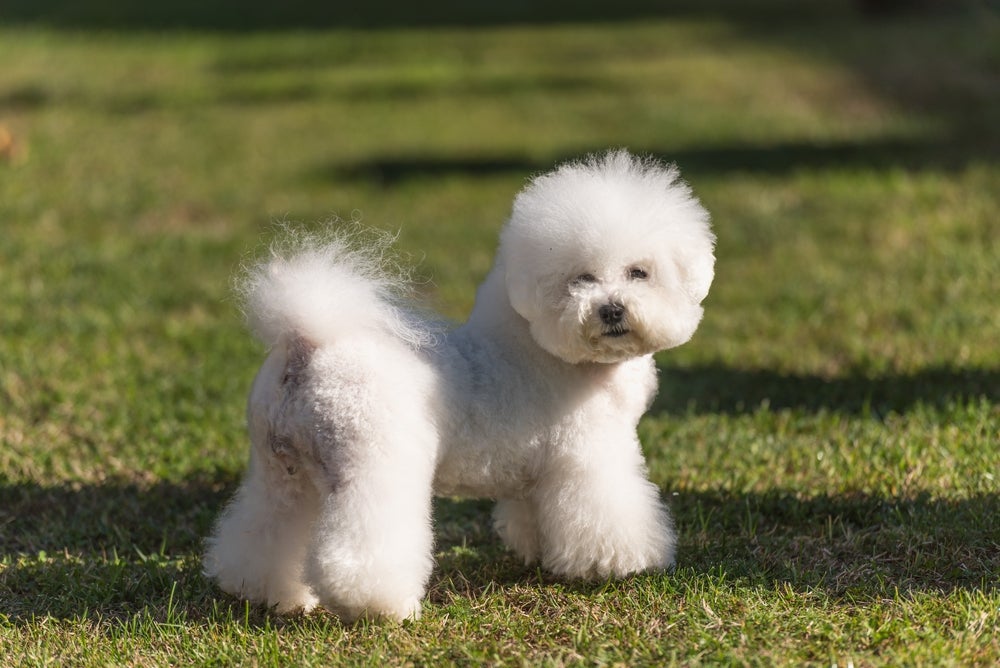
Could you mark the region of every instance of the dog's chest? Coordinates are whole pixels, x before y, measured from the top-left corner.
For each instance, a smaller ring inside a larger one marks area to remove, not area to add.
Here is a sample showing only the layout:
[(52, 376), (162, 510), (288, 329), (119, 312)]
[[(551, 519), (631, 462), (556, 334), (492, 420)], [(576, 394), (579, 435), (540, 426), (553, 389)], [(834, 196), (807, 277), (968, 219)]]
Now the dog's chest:
[(447, 496), (491, 497), (516, 498), (522, 496), (531, 488), (552, 455), (576, 448), (587, 450), (587, 439), (602, 433), (633, 433), (639, 418), (646, 409), (656, 386), (655, 370), (651, 360), (640, 359), (617, 365), (588, 369), (578, 367), (531, 381), (522, 377), (519, 383), (496, 383), (467, 388), (464, 398), (442, 409), (443, 419), (439, 421), (441, 444), (435, 480), (435, 494)]

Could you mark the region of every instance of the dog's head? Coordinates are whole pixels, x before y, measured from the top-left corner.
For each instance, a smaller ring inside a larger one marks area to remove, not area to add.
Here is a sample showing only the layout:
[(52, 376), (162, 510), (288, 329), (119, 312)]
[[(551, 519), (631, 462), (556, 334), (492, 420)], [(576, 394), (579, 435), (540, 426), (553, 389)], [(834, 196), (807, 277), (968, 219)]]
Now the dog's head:
[(677, 169), (618, 150), (565, 165), (532, 180), (515, 199), (512, 214), (501, 234), (500, 258), (503, 263), (508, 296), (514, 309), (529, 322), (532, 335), (540, 347), (568, 362), (616, 362), (680, 345), (692, 336), (703, 314), (702, 304), (714, 275), (714, 240), (707, 212), (680, 179)]

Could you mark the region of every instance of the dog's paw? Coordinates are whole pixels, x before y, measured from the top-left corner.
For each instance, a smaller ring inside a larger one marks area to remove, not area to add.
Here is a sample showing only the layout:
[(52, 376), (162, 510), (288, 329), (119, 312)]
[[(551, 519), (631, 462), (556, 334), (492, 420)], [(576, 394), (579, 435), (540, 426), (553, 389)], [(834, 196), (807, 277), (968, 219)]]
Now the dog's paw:
[(422, 611), (421, 599), (416, 597), (412, 597), (389, 609), (382, 612), (382, 616), (401, 622), (410, 620), (415, 621), (421, 617)]
[(528, 503), (520, 500), (500, 500), (493, 511), (494, 528), (506, 546), (520, 556), (524, 561), (525, 565), (530, 565), (538, 561), (540, 551), (537, 520)]
[(295, 594), (285, 596), (281, 598), (271, 597), (269, 601), (269, 605), (273, 606), (276, 612), (283, 615), (297, 612), (308, 613), (315, 609), (319, 602), (318, 598), (308, 590), (304, 590)]
[(394, 604), (390, 603), (384, 603), (362, 607), (340, 605), (328, 602), (323, 604), (325, 608), (339, 617), (343, 623), (350, 624), (362, 619), (372, 620), (377, 619), (385, 619), (397, 622), (414, 621), (420, 618), (422, 610), (421, 599), (417, 597), (412, 597)]

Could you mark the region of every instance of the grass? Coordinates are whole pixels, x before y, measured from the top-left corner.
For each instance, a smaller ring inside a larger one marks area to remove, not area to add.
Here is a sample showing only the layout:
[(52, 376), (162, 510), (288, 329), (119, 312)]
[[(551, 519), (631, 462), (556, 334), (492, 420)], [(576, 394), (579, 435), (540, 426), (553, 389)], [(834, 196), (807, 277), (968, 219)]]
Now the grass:
[[(511, 664), (992, 665), (1000, 661), (1000, 386), (997, 211), (1000, 207), (1000, 17), (974, 2), (947, 11), (864, 18), (847, 3), (718, 2), (666, 11), (640, 2), (583, 6), (571, 21), (515, 3), (494, 13), (451, 6), (419, 16), (380, 2), (353, 18), (295, 4), (286, 16), (254, 3), (239, 17), (177, 4), (148, 18), (116, 3), (13, 3), (0, 9), (0, 125), (14, 140), (0, 152), (0, 656), (3, 665), (150, 665)], [(715, 218), (719, 263), (703, 326), (689, 344), (659, 356), (662, 392), (639, 428), (653, 476), (672, 506), (680, 536), (678, 570), (604, 583), (567, 583), (516, 563), (490, 532), (488, 502), (448, 499), (437, 502), (437, 564), (421, 621), (400, 625), (372, 621), (346, 627), (322, 612), (286, 619), (222, 596), (198, 573), (201, 541), (244, 467), (243, 400), (263, 352), (246, 335), (229, 292), (229, 279), (243, 258), (271, 234), (274, 218), (313, 224), (335, 215), (399, 232), (399, 251), (417, 266), (422, 294), (447, 316), (462, 319), (490, 262), (499, 226), (524, 178), (568, 156), (620, 144), (675, 160)]]

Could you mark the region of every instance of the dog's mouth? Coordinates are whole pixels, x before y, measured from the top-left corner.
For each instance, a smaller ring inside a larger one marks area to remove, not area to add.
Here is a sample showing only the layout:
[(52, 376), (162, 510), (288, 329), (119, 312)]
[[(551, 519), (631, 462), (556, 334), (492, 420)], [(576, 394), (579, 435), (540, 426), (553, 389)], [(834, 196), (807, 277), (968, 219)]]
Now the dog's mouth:
[(632, 331), (624, 327), (614, 327), (606, 330), (602, 332), (602, 336), (608, 338), (619, 338), (627, 335)]

